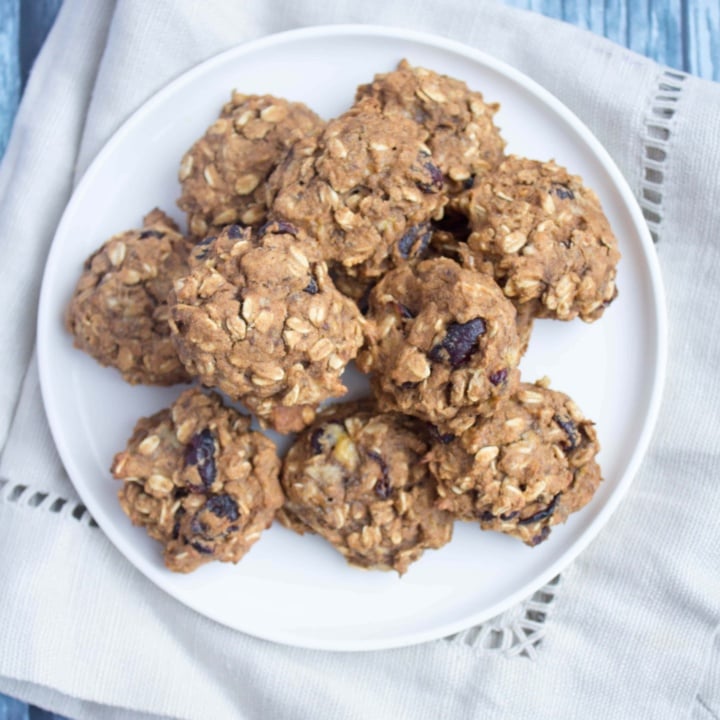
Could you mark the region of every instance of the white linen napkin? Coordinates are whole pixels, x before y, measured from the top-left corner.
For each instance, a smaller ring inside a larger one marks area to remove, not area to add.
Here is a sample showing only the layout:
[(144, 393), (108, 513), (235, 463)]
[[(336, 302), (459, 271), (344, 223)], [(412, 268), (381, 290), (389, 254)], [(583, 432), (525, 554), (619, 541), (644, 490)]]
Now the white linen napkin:
[[(67, 0), (33, 71), (0, 172), (0, 448), (0, 690), (77, 718), (428, 718), (638, 718), (719, 717), (720, 711), (720, 377), (716, 369), (720, 354), (720, 242), (720, 87), (664, 68), (597, 37), (564, 24), (492, 3), (364, 0), (246, 0), (242, 2), (171, 0)], [(610, 151), (646, 211), (658, 245), (669, 301), (671, 345), (667, 391), (652, 447), (627, 498), (595, 542), (566, 572), (534, 658), (487, 652), (469, 636), (390, 651), (340, 654), (289, 648), (228, 630), (180, 605), (141, 576), (90, 523), (56, 455), (42, 408), (33, 348), (38, 293), (45, 256), (73, 185), (112, 132), (155, 91), (200, 61), (238, 43), (275, 31), (340, 21), (401, 26), (449, 36), (497, 56), (536, 79), (578, 114)]]

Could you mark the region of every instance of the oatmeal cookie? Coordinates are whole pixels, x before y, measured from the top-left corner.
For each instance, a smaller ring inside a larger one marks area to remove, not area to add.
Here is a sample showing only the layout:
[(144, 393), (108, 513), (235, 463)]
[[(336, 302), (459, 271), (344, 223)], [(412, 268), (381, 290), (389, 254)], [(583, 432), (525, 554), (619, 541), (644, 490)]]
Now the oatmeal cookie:
[(449, 514), (433, 506), (438, 498), (434, 482), (422, 460), (428, 449), (422, 428), (415, 420), (396, 414), (380, 414), (369, 404), (346, 403), (329, 408), (320, 415), (316, 423), (299, 436), (284, 460), (281, 480), (287, 499), (278, 516), (282, 523), (299, 533), (312, 531), (327, 539), (351, 564), (366, 568), (393, 569), (401, 574), (428, 548), (438, 548), (451, 540), (452, 522)]
[(517, 537), (529, 545), (536, 545), (546, 539), (552, 526), (564, 522), (569, 514), (582, 508), (591, 498), (602, 480), (600, 469), (595, 459), (599, 447), (593, 423), (585, 418), (572, 400), (564, 394), (547, 388), (544, 383), (529, 384), (523, 383), (515, 394), (498, 405), (492, 417), (478, 419), (473, 426), (457, 437), (446, 435), (436, 441), (430, 454), (429, 468), (437, 480), (441, 500), (438, 505), (460, 519), (479, 521), (483, 529), (499, 531)]
[(65, 315), (66, 328), (73, 335), (75, 347), (85, 351), (103, 365), (117, 368), (128, 383), (167, 385), (190, 381), (190, 377), (180, 361), (170, 337), (167, 297), (174, 280), (187, 272), (187, 260), (191, 245), (180, 233), (176, 224), (159, 209), (154, 209), (144, 219), (142, 229), (130, 230), (113, 236), (88, 258)]
[(179, 173), (183, 191), (177, 205), (188, 214), (189, 231), (197, 239), (219, 232), (222, 227), (237, 222), (257, 226), (266, 220), (267, 209), (264, 185), (268, 177), (296, 140), (318, 134), (324, 125), (320, 118), (302, 103), (295, 103), (267, 95), (249, 95), (233, 92), (232, 98), (222, 109), (220, 116), (182, 158)]
[(472, 185), (475, 176), (482, 176), (503, 161), (505, 143), (493, 119), (499, 108), (498, 104), (485, 102), (481, 93), (470, 90), (464, 82), (421, 67), (413, 67), (404, 59), (393, 72), (376, 75), (372, 83), (360, 86), (357, 91), (356, 100), (371, 97), (379, 101), (385, 114), (407, 118), (420, 124), (430, 133), (427, 142), (435, 162), (445, 175), (448, 190), (452, 195)]
[(180, 356), (188, 369), (205, 385), (218, 388), (234, 400), (238, 400), (280, 432), (298, 431), (313, 420), (317, 404), (328, 398), (342, 395), (347, 391), (339, 377), (362, 344), (362, 319), (355, 304), (335, 289), (316, 243), (289, 223), (272, 223), (255, 232), (235, 225), (226, 227), (217, 238), (210, 237), (198, 244), (192, 253), (190, 274), (178, 280), (170, 297), (172, 333)]
[(499, 399), (513, 391), (518, 383), (519, 348), (513, 306), (490, 276), (463, 268), (451, 259), (437, 258), (389, 271), (370, 293), (368, 344), (358, 359), (360, 370), (372, 373), (372, 386), (381, 409), (398, 411), (421, 418), (444, 429), (459, 431), (472, 424), (477, 414), (491, 412)]
[(275, 196), (270, 216), (292, 222), (318, 241), (327, 260), (341, 264), (349, 275), (370, 279), (380, 276), (396, 261), (403, 262), (420, 244), (424, 226), (432, 217), (440, 217), (445, 200), (442, 175), (424, 142), (426, 134), (418, 124), (404, 118), (383, 116), (376, 101), (368, 99), (329, 123), (317, 140), (297, 143), (270, 179), (269, 194)]
[(581, 180), (553, 162), (541, 162), (510, 155), (496, 172), (480, 180), (462, 199), (462, 206), (469, 218), (472, 230), (467, 242), (471, 252), (492, 263), (495, 276), (507, 295), (520, 304), (537, 300), (538, 316), (569, 320), (578, 316), (585, 321), (597, 320), (617, 293), (615, 285), (616, 267), (620, 257), (616, 240), (596, 195), (582, 184)]
[(278, 480), (280, 466), (274, 444), (261, 433), (250, 431), (250, 419), (223, 405), (220, 396), (193, 388), (182, 393), (172, 406), (138, 422), (125, 450), (115, 456), (111, 470), (114, 477), (124, 483), (119, 493), (120, 505), (134, 525), (144, 526), (149, 536), (163, 544), (165, 564), (173, 571), (187, 573), (212, 560), (237, 563), (270, 525), (284, 500)]

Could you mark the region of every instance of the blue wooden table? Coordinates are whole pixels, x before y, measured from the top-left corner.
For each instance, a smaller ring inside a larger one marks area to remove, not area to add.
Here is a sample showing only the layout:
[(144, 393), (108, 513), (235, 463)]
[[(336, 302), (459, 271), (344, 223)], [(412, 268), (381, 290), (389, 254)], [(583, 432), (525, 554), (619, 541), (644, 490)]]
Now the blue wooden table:
[[(506, 4), (519, 8), (536, 11), (594, 32), (671, 67), (715, 81), (720, 81), (720, 0), (505, 0)], [(0, 158), (6, 146), (23, 89), (34, 60), (59, 10), (62, 0), (0, 0)], [(31, 706), (0, 694), (0, 720), (62, 720), (59, 716)]]

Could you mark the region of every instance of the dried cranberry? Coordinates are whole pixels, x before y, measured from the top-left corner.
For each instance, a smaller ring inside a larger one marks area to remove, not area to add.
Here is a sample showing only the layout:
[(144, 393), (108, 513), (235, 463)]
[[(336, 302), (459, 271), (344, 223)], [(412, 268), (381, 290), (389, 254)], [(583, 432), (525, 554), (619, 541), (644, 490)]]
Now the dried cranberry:
[(265, 235), (272, 227), (275, 234), (289, 234), (295, 236), (298, 234), (298, 230), (295, 226), (288, 222), (280, 220), (280, 221), (271, 220), (267, 222), (258, 229), (258, 237)]
[(447, 327), (446, 334), (442, 342), (432, 348), (429, 354), (431, 360), (436, 361), (449, 360), (452, 367), (456, 369), (467, 363), (476, 350), (478, 343), (478, 338), (486, 332), (485, 321), (481, 318), (476, 318), (465, 323), (454, 323)]
[(508, 374), (508, 370), (504, 368), (489, 375), (489, 380), (493, 385), (497, 386), (506, 382)]
[(430, 177), (428, 182), (424, 182), (416, 181), (416, 185), (426, 194), (435, 193), (442, 190), (444, 183), (444, 178), (440, 169), (428, 160), (423, 158), (427, 158), (427, 154), (423, 153), (421, 156), (421, 162), (422, 166), (428, 173)]
[(206, 428), (192, 437), (186, 447), (185, 456), (185, 464), (191, 466), (197, 466), (198, 472), (205, 487), (210, 487), (216, 479), (217, 472), (215, 460), (215, 439), (213, 434), (210, 430)]
[(209, 246), (216, 240), (216, 236), (208, 236), (202, 240), (197, 243), (193, 252), (194, 257), (199, 260), (203, 259), (208, 256), (209, 250)]
[(565, 433), (568, 439), (568, 443), (566, 446), (566, 451), (572, 451), (578, 446), (579, 440), (577, 428), (571, 419), (565, 419), (556, 414), (553, 418), (556, 423), (560, 426)]
[(442, 444), (447, 444), (455, 439), (455, 435), (451, 433), (447, 433), (441, 434), (437, 427), (431, 423), (427, 423), (427, 425), (431, 439)]
[(181, 520), (186, 513), (185, 508), (179, 507), (174, 516), (175, 520), (172, 531), (172, 539), (176, 541), (179, 537)]
[(212, 549), (207, 547), (196, 541), (190, 543), (191, 547), (200, 553), (208, 555), (213, 553)]
[(567, 199), (572, 200), (576, 198), (572, 190), (565, 185), (559, 184), (553, 185), (553, 189), (557, 197), (563, 200)]
[(382, 474), (381, 478), (377, 480), (374, 487), (374, 491), (379, 498), (384, 500), (389, 498), (392, 493), (392, 488), (389, 476), (389, 469), (386, 463), (379, 453), (373, 451), (369, 451), (367, 456), (379, 464)]
[(234, 498), (227, 494), (222, 494), (211, 497), (204, 505), (203, 509), (213, 513), (216, 517), (233, 521), (238, 520), (239, 516), (238, 506)]
[(431, 227), (429, 223), (421, 223), (421, 224), (410, 227), (403, 235), (398, 242), (398, 250), (402, 258), (407, 259), (411, 256), (415, 258), (419, 258), (424, 256), (427, 250), (431, 236)]
[(518, 525), (529, 525), (549, 518), (554, 512), (558, 503), (561, 493), (558, 493), (549, 504), (548, 506), (528, 517), (518, 520)]

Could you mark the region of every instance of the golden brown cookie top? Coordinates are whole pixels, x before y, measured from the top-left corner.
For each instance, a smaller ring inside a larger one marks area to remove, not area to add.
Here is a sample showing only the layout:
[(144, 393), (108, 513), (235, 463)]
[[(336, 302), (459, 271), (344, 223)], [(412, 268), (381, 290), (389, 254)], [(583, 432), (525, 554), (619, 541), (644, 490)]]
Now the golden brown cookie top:
[(435, 162), (446, 177), (448, 191), (454, 194), (464, 189), (477, 176), (481, 176), (496, 167), (503, 159), (505, 143), (494, 123), (494, 116), (499, 108), (498, 104), (485, 102), (482, 93), (470, 90), (463, 81), (420, 67), (413, 67), (404, 59), (393, 72), (375, 75), (374, 82), (358, 87), (356, 100), (371, 97), (379, 102), (385, 114), (407, 118), (420, 124), (428, 133), (427, 143)]
[(73, 336), (75, 346), (91, 355), (103, 365), (117, 368), (128, 383), (167, 385), (189, 381), (190, 377), (180, 361), (170, 338), (167, 298), (174, 279), (187, 272), (187, 260), (191, 245), (180, 233), (176, 224), (159, 209), (154, 209), (144, 219), (142, 228), (126, 231), (113, 236), (88, 258), (65, 315), (66, 327)]
[(426, 134), (418, 124), (404, 118), (384, 116), (375, 100), (366, 100), (330, 122), (317, 139), (300, 143), (294, 147), (270, 180), (270, 192), (275, 195), (271, 210), (271, 217), (288, 221), (302, 228), (319, 243), (326, 259), (341, 264), (349, 274), (367, 278), (378, 277), (390, 266), (393, 254), (408, 231), (441, 214), (445, 200), (442, 176), (424, 142)]
[(225, 104), (219, 117), (182, 158), (179, 173), (183, 191), (177, 205), (188, 214), (188, 224), (191, 235), (197, 239), (219, 232), (223, 226), (238, 222), (256, 226), (266, 221), (267, 208), (265, 182), (293, 144), (303, 138), (318, 134), (325, 124), (318, 116), (303, 104), (267, 95), (249, 95), (233, 92), (231, 100)]
[(335, 289), (318, 247), (303, 232), (286, 222), (270, 223), (255, 232), (235, 225), (227, 227), (217, 238), (208, 238), (197, 245), (191, 256), (191, 272), (177, 281), (170, 297), (172, 334), (183, 362), (207, 386), (219, 388), (230, 397), (241, 402), (280, 432), (297, 431), (312, 421), (317, 404), (328, 398), (347, 392), (339, 377), (362, 343), (362, 319), (355, 304)]
[(501, 165), (496, 172), (480, 180), (460, 201), (469, 220), (472, 231), (468, 239), (468, 249), (482, 261), (490, 261), (496, 278), (507, 296), (519, 303), (537, 301), (538, 316), (569, 320), (578, 316), (585, 321), (596, 320), (617, 294), (615, 285), (616, 267), (620, 257), (616, 239), (595, 193), (584, 186), (581, 179), (555, 163), (510, 156)]
[(438, 491), (442, 498), (438, 505), (462, 520), (479, 520), (482, 527), (511, 534), (534, 546), (548, 536), (550, 526), (565, 521), (569, 513), (579, 510), (590, 500), (602, 479), (595, 457), (600, 449), (593, 423), (585, 418), (577, 406), (567, 395), (538, 384), (522, 383), (513, 395), (499, 403), (491, 417), (480, 418), (468, 429), (458, 436), (446, 435), (434, 443), (429, 466), (438, 483)]
[(250, 431), (250, 419), (223, 405), (220, 396), (193, 388), (182, 393), (170, 408), (139, 420), (125, 450), (115, 456), (111, 470), (115, 478), (124, 482), (119, 494), (121, 506), (134, 524), (144, 526), (149, 535), (163, 544), (166, 565), (176, 572), (189, 572), (208, 561), (238, 562), (272, 520), (284, 499), (278, 483), (280, 464), (273, 442), (260, 433)]
[(422, 461), (428, 447), (423, 428), (418, 422), (397, 414), (380, 413), (370, 404), (350, 403), (329, 408), (320, 415), (315, 424), (298, 437), (286, 456), (281, 481), (288, 498), (278, 518), (296, 532), (313, 531), (330, 541), (352, 564), (381, 569), (393, 569), (402, 574), (428, 548), (437, 548), (449, 542), (452, 532), (452, 523), (448, 514), (433, 507), (437, 497), (434, 483)]
[(514, 308), (491, 277), (462, 267), (450, 259), (438, 258), (398, 268), (388, 273), (370, 292), (368, 319), (368, 345), (357, 361), (361, 370), (372, 373), (372, 386), (381, 407), (416, 416), (436, 425), (459, 430), (471, 424), (477, 414), (492, 412), (498, 399), (513, 391), (518, 381), (519, 343), (516, 329)]

